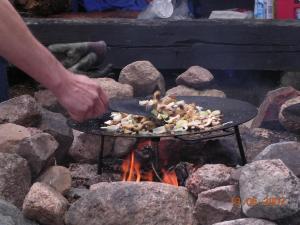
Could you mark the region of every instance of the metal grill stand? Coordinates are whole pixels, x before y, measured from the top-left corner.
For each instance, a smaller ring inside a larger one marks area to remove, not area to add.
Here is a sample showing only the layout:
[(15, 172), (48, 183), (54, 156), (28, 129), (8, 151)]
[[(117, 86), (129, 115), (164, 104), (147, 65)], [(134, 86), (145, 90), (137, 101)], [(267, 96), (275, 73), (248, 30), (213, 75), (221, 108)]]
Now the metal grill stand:
[[(194, 135), (198, 137), (189, 137), (189, 135), (186, 139), (184, 136), (173, 136), (176, 138), (183, 141), (191, 143), (196, 142), (208, 140), (211, 140), (228, 136), (235, 135), (241, 159), (241, 165), (244, 166), (247, 162), (242, 141), (238, 125), (233, 127), (234, 128), (230, 128), (217, 131), (209, 132), (205, 135), (206, 134), (202, 134), (200, 138), (199, 135)], [(157, 178), (160, 182), (162, 179), (160, 175), (160, 174), (159, 151), (159, 146), (160, 138), (158, 137), (152, 137), (154, 138), (150, 138), (150, 139), (152, 143), (151, 153), (152, 157), (150, 157), (152, 168)], [(104, 157), (103, 159), (104, 147), (105, 135), (101, 135), (101, 148), (99, 153), (98, 166), (98, 174), (102, 174), (104, 169), (104, 161), (103, 163)], [(143, 137), (137, 137), (138, 140), (142, 138)]]
[[(212, 127), (208, 130), (188, 131), (177, 133), (151, 134), (144, 135), (138, 134), (134, 134), (134, 135), (108, 131), (101, 129), (106, 121), (111, 118), (109, 113), (99, 118), (93, 119), (80, 123), (70, 120), (68, 121), (68, 125), (72, 128), (79, 131), (101, 136), (101, 147), (99, 155), (99, 159), (98, 172), (102, 174), (104, 166), (103, 160), (104, 140), (106, 136), (113, 137), (127, 137), (139, 139), (147, 139), (152, 141), (151, 159), (155, 170), (158, 174), (160, 172), (159, 163), (159, 143), (161, 138), (168, 137), (174, 137), (184, 141), (193, 143), (199, 141), (210, 140), (227, 136), (234, 135), (236, 139), (241, 159), (241, 165), (245, 165), (247, 162), (245, 155), (241, 137), (239, 129), (239, 125), (245, 123), (254, 118), (257, 114), (257, 108), (249, 103), (238, 100), (227, 98), (190, 96), (177, 96), (177, 100), (183, 100), (188, 103), (193, 103), (202, 107), (205, 109), (220, 110), (223, 116), (223, 124), (220, 126)], [(148, 114), (143, 107), (138, 104), (140, 99), (136, 99), (119, 99), (110, 101), (110, 107), (111, 111), (128, 113), (130, 114), (148, 116)]]

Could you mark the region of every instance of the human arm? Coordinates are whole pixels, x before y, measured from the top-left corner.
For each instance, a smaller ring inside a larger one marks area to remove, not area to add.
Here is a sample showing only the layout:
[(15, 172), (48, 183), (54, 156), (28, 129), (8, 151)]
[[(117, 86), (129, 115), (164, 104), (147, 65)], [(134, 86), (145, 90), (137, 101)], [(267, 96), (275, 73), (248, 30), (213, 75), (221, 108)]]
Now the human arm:
[(10, 62), (18, 67), (34, 79), (52, 91), (59, 101), (67, 110), (73, 119), (80, 121), (97, 116), (105, 112), (108, 104), (107, 97), (99, 86), (93, 81), (86, 77), (78, 75), (74, 75), (63, 67), (59, 61), (42, 45), (37, 41), (26, 26), (22, 19), (12, 6), (8, 0), (0, 0), (0, 55), (7, 59)]

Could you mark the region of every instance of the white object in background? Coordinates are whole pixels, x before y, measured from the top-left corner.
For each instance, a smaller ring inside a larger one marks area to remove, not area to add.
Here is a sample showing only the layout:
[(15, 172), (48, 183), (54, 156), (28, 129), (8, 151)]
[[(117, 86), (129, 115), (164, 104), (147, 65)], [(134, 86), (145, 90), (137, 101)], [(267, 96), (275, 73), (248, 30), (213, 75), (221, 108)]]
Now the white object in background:
[(174, 9), (174, 7), (172, 3), (172, 0), (155, 0), (151, 2), (150, 2), (146, 10), (140, 13), (138, 17), (138, 19), (145, 19), (164, 18), (169, 18), (172, 16)]
[(296, 18), (299, 19), (300, 19), (300, 8), (297, 8), (296, 11)]
[(252, 18), (252, 14), (248, 12), (239, 12), (227, 10), (223, 10), (225, 11), (212, 11), (212, 12), (209, 17), (209, 19), (248, 19)]
[(266, 19), (274, 19), (274, 13), (275, 15), (274, 10), (274, 0), (265, 0), (266, 9), (266, 13), (265, 16), (266, 14)]
[(168, 18), (172, 16), (174, 9), (173, 5), (171, 0), (154, 0), (152, 5), (153, 9), (152, 9), (159, 18)]

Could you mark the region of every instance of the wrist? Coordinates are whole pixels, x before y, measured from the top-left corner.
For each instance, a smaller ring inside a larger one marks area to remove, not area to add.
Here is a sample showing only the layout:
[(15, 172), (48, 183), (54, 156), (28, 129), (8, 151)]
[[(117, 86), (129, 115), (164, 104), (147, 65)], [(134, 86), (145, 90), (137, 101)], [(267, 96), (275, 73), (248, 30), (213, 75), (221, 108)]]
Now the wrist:
[(71, 72), (64, 68), (63, 67), (61, 71), (56, 73), (56, 78), (51, 81), (47, 86), (47, 88), (53, 92), (57, 97), (61, 96), (66, 90), (72, 81), (74, 76)]

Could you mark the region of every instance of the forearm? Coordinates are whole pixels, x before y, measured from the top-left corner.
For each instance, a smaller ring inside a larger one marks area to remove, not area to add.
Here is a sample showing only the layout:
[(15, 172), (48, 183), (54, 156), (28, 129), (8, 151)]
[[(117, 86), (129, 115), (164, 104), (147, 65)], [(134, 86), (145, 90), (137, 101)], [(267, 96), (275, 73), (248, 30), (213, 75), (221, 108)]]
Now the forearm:
[(0, 56), (2, 56), (25, 72), (46, 87), (54, 91), (66, 81), (71, 75), (55, 58), (50, 52), (35, 39), (25, 24), (22, 19), (11, 5), (8, 0), (0, 0)]

